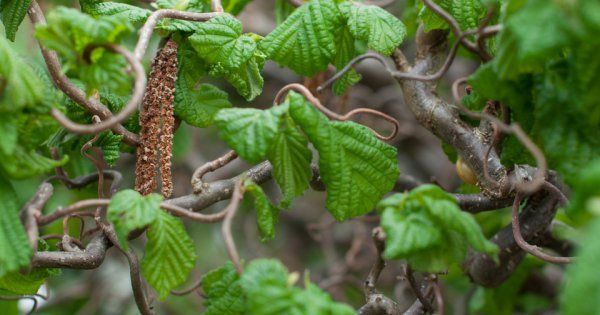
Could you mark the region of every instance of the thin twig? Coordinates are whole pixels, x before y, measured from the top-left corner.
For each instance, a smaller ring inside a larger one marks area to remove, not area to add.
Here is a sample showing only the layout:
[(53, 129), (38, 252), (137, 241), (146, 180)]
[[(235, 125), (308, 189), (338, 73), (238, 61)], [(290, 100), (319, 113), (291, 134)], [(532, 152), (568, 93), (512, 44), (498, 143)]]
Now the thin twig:
[(74, 133), (81, 134), (95, 134), (114, 127), (127, 119), (140, 105), (143, 97), (147, 79), (144, 68), (140, 61), (134, 57), (134, 55), (122, 47), (115, 45), (106, 45), (102, 46), (97, 46), (119, 54), (123, 55), (133, 70), (135, 78), (133, 90), (131, 98), (121, 111), (116, 115), (104, 118), (102, 122), (91, 125), (75, 123), (57, 109), (53, 108), (51, 114), (64, 128)]
[(241, 265), (240, 260), (233, 237), (231, 231), (232, 220), (237, 212), (240, 203), (243, 197), (244, 192), (243, 189), (243, 181), (239, 180), (236, 184), (234, 188), (233, 194), (231, 200), (229, 204), (224, 211), (226, 214), (221, 230), (228, 254), (238, 273), (241, 274), (243, 270)]
[(232, 150), (228, 152), (222, 156), (212, 161), (206, 163), (197, 168), (192, 175), (191, 183), (194, 193), (201, 193), (204, 185), (203, 183), (202, 178), (206, 173), (212, 172), (218, 169), (223, 167), (228, 164), (232, 161), (236, 159), (238, 156), (236, 152)]
[(205, 22), (221, 13), (216, 12), (210, 13), (201, 13), (182, 11), (167, 9), (161, 9), (153, 12), (147, 19), (139, 33), (139, 38), (134, 51), (134, 57), (140, 62), (145, 53), (149, 43), (152, 34), (159, 20), (166, 18), (178, 19), (182, 20), (198, 22)]
[(301, 94), (314, 106), (329, 118), (334, 120), (345, 121), (350, 120), (351, 117), (360, 114), (369, 114), (383, 119), (391, 123), (394, 129), (389, 136), (384, 136), (369, 127), (377, 138), (387, 141), (393, 139), (397, 134), (400, 127), (400, 123), (392, 117), (379, 111), (367, 108), (361, 108), (355, 109), (343, 115), (337, 114), (321, 104), (320, 100), (313, 95), (303, 84), (294, 83), (285, 86), (278, 92), (274, 99), (274, 105), (280, 105), (287, 93), (292, 90)]
[(52, 195), (54, 190), (52, 184), (44, 182), (40, 185), (38, 189), (31, 199), (22, 207), (20, 214), (21, 220), (26, 231), (29, 242), (33, 252), (37, 251), (38, 245), (38, 238), (39, 234), (37, 222), (37, 217), (41, 216), (44, 207)]
[[(59, 89), (75, 102), (93, 114), (100, 116), (102, 119), (107, 120), (113, 115), (109, 109), (95, 98), (88, 98), (85, 92), (80, 89), (70, 81), (61, 68), (59, 58), (56, 52), (39, 45), (47, 68), (55, 86)], [(34, 25), (46, 24), (45, 18), (37, 1), (32, 0), (28, 12), (29, 17)], [(123, 141), (128, 144), (133, 146), (137, 145), (138, 139), (137, 135), (129, 131), (119, 124), (112, 126), (112, 131), (119, 135), (123, 135)]]
[(404, 271), (405, 277), (409, 284), (413, 292), (417, 298), (421, 303), (426, 311), (433, 311), (433, 307), (430, 302), (425, 296), (414, 276), (412, 269), (408, 263), (404, 267)]
[(382, 256), (385, 248), (385, 240), (386, 236), (383, 230), (379, 227), (373, 229), (372, 236), (377, 252), (376, 260), (367, 277), (365, 281), (365, 295), (370, 295), (378, 293), (375, 286), (382, 271), (386, 265), (385, 261)]
[(171, 294), (178, 296), (184, 296), (193, 292), (200, 288), (200, 287), (202, 284), (202, 278), (196, 280), (196, 282), (188, 288), (181, 290), (171, 290)]
[(517, 192), (512, 209), (512, 229), (514, 238), (519, 247), (525, 251), (540, 259), (551, 263), (562, 264), (566, 264), (574, 262), (574, 257), (559, 257), (550, 255), (545, 253), (541, 251), (539, 247), (528, 243), (523, 237), (521, 233), (521, 229), (519, 221), (519, 210), (520, 204), (524, 197), (525, 196)]

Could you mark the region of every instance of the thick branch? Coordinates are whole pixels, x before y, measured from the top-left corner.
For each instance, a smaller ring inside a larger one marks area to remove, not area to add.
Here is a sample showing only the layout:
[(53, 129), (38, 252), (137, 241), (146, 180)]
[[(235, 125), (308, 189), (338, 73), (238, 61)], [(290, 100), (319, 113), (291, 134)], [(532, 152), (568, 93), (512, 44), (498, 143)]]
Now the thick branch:
[[(491, 258), (484, 254), (472, 252), (464, 263), (463, 268), (474, 283), (488, 287), (494, 287), (499, 285), (505, 281), (512, 273), (524, 257), (525, 253), (520, 247), (514, 238), (512, 229), (512, 225), (509, 224), (492, 237), (491, 241), (498, 245), (500, 249), (498, 265)], [(542, 241), (548, 231), (550, 225), (556, 212), (557, 206), (559, 200), (556, 195), (544, 191), (540, 191), (529, 198), (519, 217), (521, 232), (523, 237), (527, 242), (536, 244)]]
[[(463, 159), (478, 177), (478, 182), (485, 194), (495, 198), (503, 198), (508, 196), (510, 189), (506, 171), (495, 151), (489, 153), (488, 168), (493, 180), (489, 180), (483, 175), (485, 157), (488, 147), (482, 137), (470, 126), (461, 120), (455, 107), (441, 99), (435, 93), (433, 84), (412, 80), (403, 80), (398, 80), (402, 89), (406, 103), (415, 115), (418, 121), (438, 137), (455, 148)], [(446, 33), (441, 31), (432, 31), (425, 34), (421, 28), (417, 34), (418, 50), (416, 63), (412, 69), (407, 69), (405, 64), (400, 61), (406, 60), (397, 54), (395, 59), (397, 69), (401, 71), (408, 71), (415, 74), (427, 74), (439, 68), (439, 64), (444, 60), (444, 53), (447, 47)]]
[(109, 240), (103, 235), (98, 235), (89, 242), (84, 251), (78, 252), (66, 252), (44, 251), (35, 253), (31, 262), (32, 267), (45, 268), (59, 268), (82, 269), (94, 269), (100, 266), (103, 261), (110, 244)]

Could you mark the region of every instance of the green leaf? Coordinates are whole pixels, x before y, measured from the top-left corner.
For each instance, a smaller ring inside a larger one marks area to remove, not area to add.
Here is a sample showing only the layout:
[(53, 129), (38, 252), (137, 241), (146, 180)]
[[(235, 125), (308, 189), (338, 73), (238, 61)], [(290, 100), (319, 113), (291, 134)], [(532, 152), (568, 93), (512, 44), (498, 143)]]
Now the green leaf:
[(303, 76), (311, 76), (318, 72), (325, 70), (335, 54), (335, 43), (334, 30), (339, 26), (341, 19), (340, 13), (334, 2), (330, 0), (314, 0), (303, 5), (297, 9), (280, 25), (263, 39), (259, 44), (260, 49), (266, 53), (267, 57)]
[(246, 100), (250, 101), (252, 100), (262, 93), (264, 81), (260, 73), (260, 71), (264, 65), (265, 61), (265, 58), (263, 54), (257, 50), (253, 57), (249, 59), (246, 63), (235, 69), (226, 68), (219, 64), (214, 65), (210, 68), (209, 73), (211, 76), (222, 77), (232, 85), (235, 87), (239, 94), (243, 96)]
[(245, 313), (245, 296), (240, 283), (240, 278), (232, 263), (228, 261), (223, 267), (210, 271), (202, 277), (202, 287), (204, 295), (206, 296), (204, 304), (206, 308), (204, 315), (241, 315)]
[(283, 123), (268, 150), (268, 159), (273, 167), (273, 177), (282, 190), (283, 198), (280, 205), (284, 208), (288, 208), (295, 197), (302, 195), (307, 188), (312, 177), (312, 172), (310, 164), (312, 159), (312, 153), (308, 147), (308, 141), (298, 128), (292, 119), (287, 114), (283, 119)]
[(566, 210), (570, 218), (580, 223), (587, 223), (592, 219), (592, 215), (598, 215), (598, 210), (600, 210), (600, 188), (600, 158), (591, 162), (580, 170), (578, 176), (575, 176), (573, 182), (572, 189), (574, 193)]
[(266, 110), (262, 110), (251, 108), (238, 108), (224, 109), (218, 112), (215, 118), (215, 122), (219, 129), (221, 138), (241, 157), (251, 163), (257, 163), (266, 158), (271, 143), (275, 140), (282, 117), (282, 116), (288, 108), (284, 106), (276, 106)]
[(5, 38), (0, 38), (0, 60), (3, 60), (0, 64), (0, 113), (14, 112), (23, 108), (32, 108), (42, 102), (44, 95), (44, 89), (39, 88), (44, 85), (40, 79), (29, 65), (24, 62)]
[(396, 157), (396, 149), (378, 140), (368, 128), (352, 122), (331, 122), (320, 112), (306, 101), (299, 95), (292, 92), (288, 96), (290, 100), (290, 113), (294, 120), (303, 130), (318, 151), (320, 158), (319, 163), (322, 180), (327, 188), (327, 208), (337, 220), (343, 220), (365, 214), (372, 210), (380, 199), (391, 190), (399, 174)]
[(15, 39), (16, 33), (20, 25), (25, 17), (30, 4), (31, 0), (4, 0), (0, 5), (0, 9), (2, 12), (2, 21), (4, 25), (6, 37), (13, 42)]
[(15, 116), (9, 115), (2, 115), (0, 118), (0, 134), (3, 136), (0, 140), (0, 153), (8, 155), (11, 155), (14, 151), (17, 145), (18, 134), (17, 125), (17, 120)]
[(593, 314), (597, 314), (600, 310), (600, 300), (593, 298), (600, 294), (600, 275), (597, 271), (597, 264), (600, 259), (600, 223), (600, 219), (596, 219), (589, 224), (586, 232), (586, 236), (582, 243), (581, 247), (576, 254), (577, 259), (573, 264), (568, 266), (566, 274), (566, 285), (562, 291), (560, 299), (560, 313), (566, 315)]
[(52, 170), (56, 167), (61, 166), (67, 163), (69, 159), (68, 156), (64, 156), (61, 160), (55, 160), (41, 155), (34, 150), (27, 150), (21, 146), (17, 146), (12, 155), (6, 155), (0, 152), (0, 158), (3, 162), (0, 167), (10, 178), (17, 179), (22, 179), (46, 173)]
[(227, 93), (210, 84), (201, 84), (199, 90), (192, 87), (183, 88), (183, 82), (176, 91), (175, 96), (175, 114), (184, 121), (189, 124), (198, 127), (206, 127), (214, 124), (214, 120), (217, 113), (222, 109), (231, 107), (231, 103), (229, 102)]
[(99, 147), (102, 151), (104, 159), (109, 166), (112, 167), (120, 156), (120, 147), (123, 136), (114, 134), (110, 131), (108, 131), (100, 134), (97, 140), (93, 144), (93, 146)]
[(222, 77), (235, 87), (240, 95), (250, 101), (261, 93), (264, 81), (260, 73), (265, 61), (265, 55), (257, 49), (258, 35), (242, 34), (242, 24), (231, 15), (220, 15), (198, 26), (195, 34), (189, 37), (190, 42), (200, 57), (207, 62), (210, 75)]
[(237, 15), (245, 8), (247, 4), (248, 4), (253, 0), (224, 0), (223, 2), (222, 0), (222, 4), (224, 11), (229, 13), (233, 15)]
[(162, 201), (162, 196), (157, 194), (151, 194), (146, 196), (142, 196), (137, 192), (129, 189), (118, 192), (112, 197), (107, 211), (107, 219), (114, 225), (120, 244), (123, 248), (127, 248), (127, 235), (134, 230), (143, 228), (155, 222), (161, 211), (160, 204)]
[(306, 279), (305, 290), (293, 286), (293, 282), (294, 276), (288, 274), (286, 269), (280, 261), (269, 259), (259, 259), (253, 261), (246, 267), (241, 279), (241, 284), (247, 296), (247, 313), (265, 315), (288, 314), (310, 315), (315, 314), (326, 314), (347, 315), (356, 314), (356, 311), (347, 305), (334, 302), (329, 295), (313, 284)]
[[(365, 52), (365, 48), (364, 45), (360, 45), (353, 36), (348, 27), (341, 27), (336, 32), (336, 54), (332, 62), (338, 72), (344, 67), (355, 57)], [(361, 75), (357, 73), (354, 69), (351, 69), (337, 80), (333, 85), (332, 89), (336, 95), (341, 95), (345, 92), (347, 88), (357, 83), (361, 79)]]
[(46, 282), (48, 277), (53, 276), (60, 272), (60, 269), (35, 268), (26, 274), (23, 274), (18, 271), (11, 272), (0, 278), (0, 292), (7, 293), (11, 295), (31, 295), (37, 293), (40, 287)]
[(280, 209), (273, 205), (268, 198), (260, 186), (249, 180), (244, 185), (246, 191), (252, 195), (254, 199), (254, 207), (256, 210), (257, 222), (262, 238), (263, 242), (274, 238), (275, 230), (275, 226), (277, 223)]
[(406, 259), (411, 266), (418, 270), (430, 272), (440, 272), (447, 269), (452, 263), (460, 263), (465, 257), (468, 247), (480, 252), (495, 256), (498, 251), (498, 247), (486, 239), (474, 218), (469, 214), (461, 211), (454, 198), (435, 185), (422, 185), (405, 194), (396, 194), (380, 202), (378, 209), (383, 212), (381, 219), (381, 225), (387, 236), (384, 256), (389, 259)]
[(147, 241), (144, 258), (141, 263), (141, 267), (144, 277), (148, 282), (158, 293), (159, 299), (164, 300), (169, 294), (172, 289), (184, 283), (195, 264), (197, 257), (193, 243), (186, 231), (183, 224), (176, 218), (163, 211), (158, 211), (157, 217), (147, 230)]
[[(2, 176), (0, 176), (0, 270), (0, 279), (9, 273), (17, 271), (21, 268), (29, 265), (30, 259), (32, 252), (25, 230), (19, 218), (19, 208), (17, 196), (11, 184)], [(4, 159), (2, 163), (7, 163)]]
[(93, 17), (77, 10), (63, 7), (58, 7), (47, 14), (47, 24), (36, 25), (36, 36), (45, 47), (56, 51), (64, 60), (65, 64), (63, 70), (75, 75), (86, 84), (88, 94), (107, 86), (126, 95), (130, 93), (130, 80), (127, 76), (123, 76), (123, 70), (126, 65), (124, 57), (107, 51), (103, 48), (96, 48), (90, 52), (85, 49), (91, 46), (96, 47), (111, 44), (119, 44), (122, 39), (133, 31), (133, 27), (125, 15), (97, 16)]
[(214, 17), (206, 22), (199, 25), (195, 34), (189, 37), (189, 41), (201, 57), (211, 64), (219, 63), (222, 67), (235, 69), (246, 63), (253, 56), (257, 46), (253, 38), (247, 35), (242, 35), (242, 26), (241, 22), (232, 16), (225, 14)]
[[(438, 5), (453, 16), (462, 30), (477, 29), (481, 19), (485, 16), (485, 9), (481, 0), (434, 0)], [(418, 15), (420, 20), (423, 22), (426, 32), (435, 29), (446, 29), (450, 27), (445, 20), (428, 8), (421, 4), (421, 10)]]
[(275, 20), (277, 25), (279, 25), (283, 23), (292, 13), (296, 8), (288, 1), (286, 0), (276, 0), (275, 3)]
[(59, 52), (71, 52), (73, 48), (77, 52), (82, 53), (87, 46), (92, 44), (101, 45), (113, 43), (117, 43), (125, 36), (132, 32), (133, 28), (123, 16), (105, 16), (93, 17), (74, 9), (63, 7), (59, 7), (47, 13), (47, 24), (36, 26), (36, 37), (41, 40), (44, 46)]
[(346, 18), (350, 33), (357, 39), (365, 41), (370, 49), (385, 55), (390, 55), (403, 40), (406, 35), (406, 28), (403, 23), (394, 16), (380, 7), (373, 5), (366, 5), (348, 2), (345, 2), (340, 5), (340, 10)]
[(116, 16), (125, 18), (133, 23), (143, 23), (151, 13), (150, 11), (136, 6), (122, 3), (112, 2), (104, 2), (101, 0), (79, 0), (83, 12), (95, 17), (104, 16)]

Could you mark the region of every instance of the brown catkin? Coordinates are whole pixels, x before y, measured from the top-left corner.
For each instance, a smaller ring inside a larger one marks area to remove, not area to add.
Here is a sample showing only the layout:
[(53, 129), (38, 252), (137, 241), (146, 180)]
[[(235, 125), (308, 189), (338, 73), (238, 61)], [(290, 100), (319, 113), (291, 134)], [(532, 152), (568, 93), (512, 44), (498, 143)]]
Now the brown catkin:
[[(142, 111), (140, 115), (140, 143), (137, 150), (136, 173), (135, 189), (143, 195), (153, 193), (157, 187), (156, 171), (160, 168), (163, 195), (168, 196), (172, 190), (171, 169), (172, 141), (174, 124), (173, 111), (173, 105), (175, 86), (177, 75), (177, 45), (173, 40), (168, 40), (164, 47), (159, 51), (153, 61), (142, 105)], [(159, 162), (159, 149), (162, 153)], [(161, 121), (163, 125), (161, 134)]]

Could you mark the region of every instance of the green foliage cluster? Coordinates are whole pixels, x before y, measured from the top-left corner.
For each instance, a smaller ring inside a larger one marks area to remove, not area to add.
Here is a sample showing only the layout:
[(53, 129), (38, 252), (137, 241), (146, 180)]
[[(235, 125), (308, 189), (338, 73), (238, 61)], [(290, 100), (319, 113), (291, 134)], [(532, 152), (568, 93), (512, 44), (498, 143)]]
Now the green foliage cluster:
[[(282, 103), (267, 109), (233, 107), (226, 92), (205, 80), (207, 76), (224, 80), (249, 102), (261, 95), (264, 83), (261, 70), (269, 59), (303, 76), (313, 76), (332, 65), (338, 70), (368, 49), (389, 57), (408, 34), (405, 24), (381, 7), (353, 1), (313, 0), (295, 8), (284, 0), (276, 0), (277, 28), (264, 36), (245, 32), (236, 16), (250, 0), (227, 0), (222, 2), (225, 12), (204, 23), (167, 19), (158, 22), (158, 35), (177, 41), (179, 69), (174, 104), (175, 115), (187, 124), (200, 128), (216, 126), (222, 139), (244, 160), (253, 164), (269, 160), (282, 197), (275, 205), (260, 186), (246, 179), (243, 190), (252, 197), (262, 241), (273, 239), (281, 210), (290, 208), (294, 199), (304, 194), (313, 176), (312, 163), (316, 163), (327, 192), (326, 209), (340, 222), (378, 209), (386, 239), (385, 259), (405, 259), (416, 271), (443, 272), (463, 261), (469, 249), (495, 257), (499, 249), (485, 238), (477, 221), (458, 207), (455, 198), (436, 186), (427, 185), (381, 200), (391, 190), (399, 174), (396, 148), (377, 140), (370, 129), (350, 121), (332, 121), (299, 94), (290, 92)], [(565, 210), (573, 225), (589, 224), (578, 261), (567, 270), (570, 280), (564, 288), (562, 309), (565, 314), (597, 314), (600, 305), (582, 298), (600, 293), (600, 284), (595, 267), (600, 255), (598, 218), (600, 163), (590, 161), (600, 155), (600, 93), (600, 59), (595, 55), (600, 46), (600, 4), (594, 0), (438, 0), (434, 1), (451, 14), (463, 30), (476, 28), (492, 7), (496, 7), (491, 21), (503, 24), (503, 31), (487, 45), (495, 58), (483, 65), (468, 79), (474, 91), (463, 99), (465, 105), (480, 111), (488, 100), (499, 100), (510, 108), (511, 115), (542, 148), (552, 169), (557, 169), (574, 189), (573, 202)], [(53, 106), (78, 123), (91, 123), (91, 115), (56, 91), (47, 77), (10, 47), (31, 1), (2, 0), (0, 14), (7, 38), (0, 38), (0, 254), (0, 294), (21, 295), (35, 293), (43, 282), (57, 271), (48, 269), (23, 270), (29, 265), (32, 251), (17, 212), (21, 208), (11, 181), (45, 174), (58, 166), (74, 167), (81, 147), (94, 137), (69, 134), (47, 114)], [(123, 108), (131, 92), (132, 79), (125, 75), (126, 59), (102, 47), (109, 44), (130, 45), (136, 30), (154, 11), (125, 3), (96, 0), (80, 0), (81, 11), (58, 6), (47, 13), (47, 24), (37, 26), (34, 34), (43, 46), (58, 53), (66, 76), (84, 91), (116, 113)], [(302, 288), (295, 285), (299, 274), (290, 272), (278, 261), (261, 259), (250, 262), (239, 275), (231, 262), (203, 276), (206, 314), (355, 314), (351, 307), (335, 302), (306, 277)], [(106, 212), (124, 250), (131, 250), (126, 237), (136, 230), (146, 229), (147, 241), (141, 266), (143, 275), (162, 299), (185, 281), (198, 259), (193, 243), (180, 220), (161, 209), (162, 197), (158, 195), (141, 196), (133, 190), (124, 190), (114, 195)], [(517, 293), (530, 271), (539, 266), (528, 263), (499, 289), (478, 289), (470, 309), (477, 313), (508, 314), (519, 304)], [(133, 149), (122, 144), (122, 136), (105, 131), (91, 145), (101, 149), (106, 163), (114, 166), (121, 152)], [(418, 1), (410, 1), (407, 9), (428, 30), (450, 28), (445, 21)], [(150, 8), (202, 12), (211, 12), (209, 0), (156, 0)], [(516, 138), (508, 137), (503, 144), (502, 157), (504, 165), (534, 162)], [(361, 79), (352, 69), (335, 83), (332, 90), (339, 95)], [(129, 131), (139, 132), (137, 113), (123, 124)], [(47, 157), (49, 148), (59, 148), (63, 159), (58, 161)]]
[(313, 284), (305, 276), (304, 289), (299, 288), (294, 285), (298, 278), (298, 273), (289, 274), (284, 265), (279, 261), (270, 259), (259, 259), (251, 262), (246, 266), (242, 275), (238, 275), (232, 264), (228, 262), (222, 267), (206, 274), (202, 279), (202, 287), (207, 297), (205, 304), (206, 308), (205, 315), (214, 315), (218, 314), (227, 315), (250, 314), (264, 315), (287, 314), (293, 314), (346, 315), (355, 314), (355, 310), (347, 305), (332, 301), (331, 297), (317, 286)]
[(459, 263), (463, 261), (469, 247), (494, 257), (498, 251), (498, 247), (486, 239), (482, 233), (481, 229), (473, 217), (459, 208), (454, 197), (445, 192), (436, 185), (422, 185), (405, 194), (396, 194), (381, 201), (378, 206), (378, 210), (382, 212), (381, 225), (387, 236), (384, 256), (389, 259), (405, 259), (414, 269), (430, 272), (443, 272), (454, 263)]

